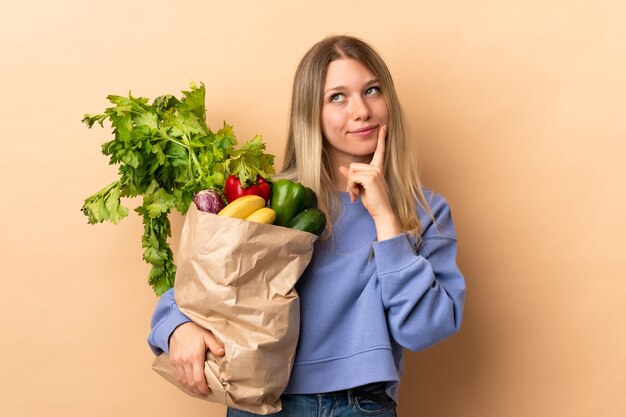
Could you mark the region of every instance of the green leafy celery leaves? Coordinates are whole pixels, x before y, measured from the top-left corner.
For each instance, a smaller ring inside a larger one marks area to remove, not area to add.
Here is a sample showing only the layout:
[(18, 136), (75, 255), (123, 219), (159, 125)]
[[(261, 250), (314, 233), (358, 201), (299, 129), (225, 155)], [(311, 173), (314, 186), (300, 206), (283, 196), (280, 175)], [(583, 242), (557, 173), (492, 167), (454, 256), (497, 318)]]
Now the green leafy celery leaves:
[(258, 175), (269, 180), (274, 172), (274, 156), (266, 153), (261, 137), (257, 136), (235, 150), (237, 143), (232, 126), (226, 124), (216, 132), (212, 132), (206, 124), (205, 87), (192, 84), (189, 91), (184, 91), (180, 100), (171, 95), (160, 96), (148, 105), (148, 99), (111, 95), (106, 98), (114, 105), (100, 114), (84, 114), (83, 122), (90, 128), (97, 123), (103, 126), (107, 119), (113, 127), (114, 139), (102, 145), (102, 152), (109, 157), (109, 164), (119, 165), (119, 179), (86, 199), (82, 208), (90, 224), (108, 221), (117, 224), (128, 215), (128, 209), (121, 205), (121, 197), (143, 196), (143, 204), (134, 210), (143, 218), (144, 230), (142, 242), (144, 260), (152, 265), (148, 280), (156, 294), (160, 295), (173, 286), (176, 268), (173, 262), (173, 255), (167, 240), (171, 233), (168, 215), (174, 209), (183, 214), (187, 211), (195, 193), (204, 189), (223, 191), (225, 178), (229, 175), (237, 175), (243, 184), (251, 184)]
[(244, 188), (254, 184), (258, 175), (269, 181), (271, 180), (269, 173), (273, 173), (274, 156), (265, 154), (265, 145), (262, 141), (262, 137), (258, 135), (247, 142), (239, 150), (234, 150), (230, 158), (224, 164), (226, 171), (237, 176)]

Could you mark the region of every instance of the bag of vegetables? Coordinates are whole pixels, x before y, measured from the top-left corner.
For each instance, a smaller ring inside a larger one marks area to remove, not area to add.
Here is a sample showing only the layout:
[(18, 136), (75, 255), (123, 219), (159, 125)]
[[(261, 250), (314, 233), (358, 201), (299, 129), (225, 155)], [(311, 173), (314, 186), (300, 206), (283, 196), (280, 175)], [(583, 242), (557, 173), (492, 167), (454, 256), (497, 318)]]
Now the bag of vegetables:
[[(177, 258), (177, 270), (175, 284), (175, 297), (181, 311), (198, 324), (212, 331), (218, 341), (224, 345), (226, 354), (219, 358), (208, 352), (204, 372), (211, 392), (208, 397), (198, 397), (258, 414), (268, 414), (280, 411), (280, 396), (286, 387), (293, 364), (299, 331), (299, 299), (294, 286), (311, 259), (315, 234), (294, 229), (198, 211), (192, 204), (185, 218)], [(168, 380), (190, 395), (197, 396), (178, 383), (171, 368), (167, 354), (162, 354), (154, 361), (153, 368)]]
[[(121, 203), (121, 197), (143, 197), (143, 203), (134, 210), (144, 219), (144, 260), (153, 266), (147, 280), (158, 296), (174, 285), (176, 300), (181, 310), (195, 322), (213, 332), (225, 348), (226, 355), (218, 358), (208, 353), (205, 365), (205, 374), (212, 393), (205, 399), (259, 414), (266, 414), (280, 411), (280, 396), (287, 384), (292, 367), (299, 330), (299, 300), (294, 286), (311, 258), (315, 241), (325, 226), (325, 215), (310, 206), (315, 197), (296, 184), (279, 183), (275, 195), (269, 196), (271, 176), (274, 172), (272, 155), (267, 154), (259, 135), (238, 149), (231, 125), (212, 133), (205, 121), (204, 86), (192, 86), (180, 100), (169, 95), (159, 97), (151, 104), (144, 98), (108, 96), (113, 105), (102, 114), (86, 114), (83, 120), (89, 127), (109, 119), (113, 127), (114, 139), (102, 146), (103, 153), (110, 157), (110, 164), (119, 164), (120, 178), (85, 200), (82, 210), (92, 225), (106, 220), (118, 224), (129, 212)], [(237, 198), (250, 193), (259, 195), (255, 203), (260, 207), (272, 199), (272, 216), (257, 212), (253, 222), (212, 213), (241, 213), (247, 203), (237, 202)], [(175, 264), (167, 239), (171, 235), (168, 215), (174, 209), (186, 215)], [(163, 354), (153, 362), (153, 369), (189, 394), (194, 396), (176, 381), (167, 356)], [(281, 227), (266, 222), (279, 214)]]

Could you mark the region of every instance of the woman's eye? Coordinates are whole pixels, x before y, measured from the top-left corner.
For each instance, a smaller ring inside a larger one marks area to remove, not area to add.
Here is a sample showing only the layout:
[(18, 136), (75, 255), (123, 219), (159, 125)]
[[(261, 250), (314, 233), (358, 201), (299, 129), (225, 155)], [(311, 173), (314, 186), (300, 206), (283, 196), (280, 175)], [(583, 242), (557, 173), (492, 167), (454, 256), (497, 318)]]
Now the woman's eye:
[(329, 99), (330, 99), (330, 102), (340, 102), (342, 99), (343, 95), (338, 93), (334, 94), (332, 94)]
[(374, 86), (370, 87), (366, 90), (365, 95), (375, 95), (380, 93), (380, 88), (377, 86)]

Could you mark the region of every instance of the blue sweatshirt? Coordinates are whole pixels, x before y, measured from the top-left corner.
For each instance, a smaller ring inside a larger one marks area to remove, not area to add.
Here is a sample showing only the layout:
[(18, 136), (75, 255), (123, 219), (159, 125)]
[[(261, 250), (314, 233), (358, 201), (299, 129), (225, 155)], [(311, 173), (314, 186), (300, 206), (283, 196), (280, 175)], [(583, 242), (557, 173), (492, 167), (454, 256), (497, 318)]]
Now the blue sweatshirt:
[[(442, 196), (424, 188), (425, 195), (431, 206), (436, 223), (423, 210), (418, 209), (423, 230), (419, 247), (412, 238), (404, 234), (377, 242), (374, 222), (360, 200), (352, 204), (347, 193), (340, 193), (342, 212), (334, 224), (334, 237), (325, 243), (317, 242), (313, 258), (296, 286), (300, 298), (301, 314), (300, 335), (291, 377), (285, 392), (293, 394), (319, 393), (346, 389), (374, 382), (386, 381), (388, 394), (397, 401), (399, 384), (402, 374), (402, 348), (417, 351), (427, 348), (460, 330), (465, 294), (465, 281), (456, 264), (456, 235), (448, 204)], [(168, 340), (174, 329), (189, 319), (178, 310), (172, 289), (160, 298), (152, 319), (152, 330), (147, 340), (154, 353), (168, 352)]]

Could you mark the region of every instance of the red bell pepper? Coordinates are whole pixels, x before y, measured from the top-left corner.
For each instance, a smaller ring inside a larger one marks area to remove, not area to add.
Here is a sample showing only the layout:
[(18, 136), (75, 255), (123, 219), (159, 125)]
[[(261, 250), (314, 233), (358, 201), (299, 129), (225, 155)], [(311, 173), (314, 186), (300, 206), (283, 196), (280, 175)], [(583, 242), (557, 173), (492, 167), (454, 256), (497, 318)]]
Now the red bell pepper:
[(250, 186), (242, 189), (240, 181), (237, 176), (231, 175), (226, 180), (224, 187), (224, 194), (227, 201), (229, 203), (240, 197), (253, 194), (261, 197), (268, 201), (270, 197), (270, 192), (271, 188), (269, 183), (261, 176), (257, 176), (256, 184)]

